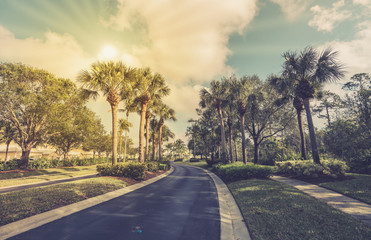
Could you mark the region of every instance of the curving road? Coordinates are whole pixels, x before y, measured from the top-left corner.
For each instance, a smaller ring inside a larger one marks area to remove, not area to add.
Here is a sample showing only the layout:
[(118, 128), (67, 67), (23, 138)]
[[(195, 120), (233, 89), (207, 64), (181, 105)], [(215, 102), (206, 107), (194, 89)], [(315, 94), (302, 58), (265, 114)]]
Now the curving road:
[(220, 239), (220, 219), (217, 192), (213, 181), (205, 172), (199, 169), (186, 166), (174, 165), (174, 172), (167, 177), (147, 186), (117, 198), (47, 224), (16, 236), (10, 239), (91, 239), (120, 239), (130, 240), (134, 239), (167, 240), (207, 240)]

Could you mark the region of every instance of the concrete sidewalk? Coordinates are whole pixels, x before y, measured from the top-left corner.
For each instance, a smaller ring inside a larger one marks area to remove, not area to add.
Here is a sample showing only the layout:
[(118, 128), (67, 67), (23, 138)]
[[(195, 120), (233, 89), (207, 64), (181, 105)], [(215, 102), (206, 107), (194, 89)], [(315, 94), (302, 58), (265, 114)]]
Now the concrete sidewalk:
[(323, 201), (329, 205), (346, 213), (364, 222), (369, 226), (371, 226), (371, 205), (362, 202), (333, 191), (318, 186), (313, 184), (294, 179), (278, 176), (274, 176), (270, 179), (290, 185), (306, 193), (311, 196)]
[(88, 175), (84, 175), (73, 177), (71, 177), (53, 180), (40, 182), (24, 184), (20, 185), (13, 186), (3, 187), (0, 188), (0, 193), (4, 193), (14, 191), (22, 190), (30, 188), (45, 186), (59, 183), (73, 181), (77, 180), (90, 178), (97, 177), (97, 174), (86, 174)]

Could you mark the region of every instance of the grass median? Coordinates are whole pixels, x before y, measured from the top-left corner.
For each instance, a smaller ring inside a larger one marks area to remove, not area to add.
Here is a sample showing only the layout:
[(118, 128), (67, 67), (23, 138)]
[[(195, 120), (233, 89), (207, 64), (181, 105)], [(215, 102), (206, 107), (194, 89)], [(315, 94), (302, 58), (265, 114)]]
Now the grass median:
[(125, 187), (127, 183), (121, 179), (106, 177), (98, 177), (84, 180), (78, 180), (73, 182), (57, 184), (50, 186), (41, 187), (6, 193), (0, 194), (0, 226), (31, 216), (80, 201)]
[(273, 240), (282, 239), (286, 240), (309, 239), (332, 239), (336, 240), (347, 239), (358, 240), (371, 239), (371, 229), (363, 223), (340, 211), (335, 209), (320, 201), (294, 188), (284, 184), (270, 180), (259, 180), (253, 179), (239, 181), (228, 184), (229, 188), (233, 194), (240, 208), (248, 227), (253, 240)]
[(79, 166), (75, 167), (55, 168), (46, 169), (38, 170), (25, 170), (27, 171), (20, 170), (16, 170), (5, 172), (0, 172), (0, 187), (12, 186), (31, 183), (42, 182), (60, 179), (64, 178), (75, 177), (84, 175), (97, 173), (95, 164), (92, 166)]

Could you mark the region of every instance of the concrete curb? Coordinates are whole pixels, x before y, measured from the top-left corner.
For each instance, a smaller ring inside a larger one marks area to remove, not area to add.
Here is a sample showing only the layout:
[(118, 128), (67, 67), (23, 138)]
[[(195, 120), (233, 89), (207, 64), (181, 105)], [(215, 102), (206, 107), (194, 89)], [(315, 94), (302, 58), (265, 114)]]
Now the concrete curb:
[(4, 187), (0, 187), (0, 193), (22, 190), (30, 188), (37, 187), (45, 186), (59, 183), (63, 182), (67, 182), (72, 181), (83, 179), (90, 178), (98, 176), (98, 174), (87, 174), (85, 175), (84, 175), (73, 177), (64, 178), (47, 181), (36, 182), (18, 185), (8, 186)]
[(251, 238), (244, 219), (238, 206), (234, 198), (226, 185), (218, 176), (211, 172), (203, 168), (195, 167), (201, 169), (209, 175), (214, 182), (218, 193), (219, 206), (221, 222), (221, 240), (251, 240)]
[(110, 200), (121, 196), (153, 183), (167, 176), (173, 172), (175, 168), (171, 167), (169, 171), (163, 174), (145, 181), (111, 192), (91, 198), (72, 204), (43, 213), (20, 220), (0, 227), (0, 240), (6, 239), (40, 226), (80, 211), (96, 205)]
[(352, 198), (345, 196), (341, 194), (319, 186), (298, 180), (279, 176), (272, 176), (271, 179), (280, 182), (287, 184), (296, 188), (311, 196), (320, 200), (335, 208), (340, 210), (356, 218), (365, 223), (369, 226), (371, 226), (371, 205), (362, 202)]

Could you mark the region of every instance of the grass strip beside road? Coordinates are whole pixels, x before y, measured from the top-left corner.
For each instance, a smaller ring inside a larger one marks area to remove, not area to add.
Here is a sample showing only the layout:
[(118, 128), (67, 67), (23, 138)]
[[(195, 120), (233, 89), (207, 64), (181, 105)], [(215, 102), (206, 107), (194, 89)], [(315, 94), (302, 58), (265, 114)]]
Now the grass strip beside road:
[(0, 194), (0, 226), (31, 216), (80, 201), (125, 187), (127, 183), (120, 179), (105, 177), (98, 177), (89, 179), (79, 180), (73, 182), (57, 184), (49, 186), (34, 188), (18, 191)]
[(80, 176), (84, 175), (97, 173), (95, 164), (92, 166), (79, 166), (75, 167), (55, 168), (45, 169), (39, 170), (17, 171), (4, 172), (0, 172), (0, 187), (4, 187), (11, 186), (26, 184), (30, 183), (43, 182), (60, 179)]
[(336, 181), (326, 182), (320, 183), (319, 186), (324, 187), (326, 188), (359, 200), (369, 204), (371, 204), (371, 175), (361, 174), (346, 174), (349, 176), (353, 178), (354, 179), (348, 179), (340, 181)]
[(320, 201), (288, 185), (270, 180), (261, 180), (254, 179), (238, 181), (227, 185), (233, 194), (240, 208), (248, 227), (253, 240), (270, 240), (283, 239), (287, 240), (308, 239), (335, 239), (333, 240), (349, 239), (358, 240), (371, 239), (371, 229), (363, 223), (340, 211), (335, 209)]

